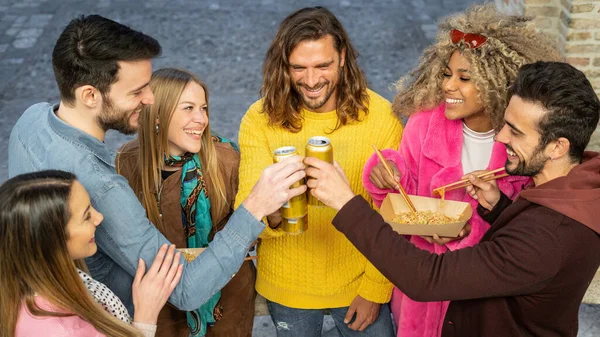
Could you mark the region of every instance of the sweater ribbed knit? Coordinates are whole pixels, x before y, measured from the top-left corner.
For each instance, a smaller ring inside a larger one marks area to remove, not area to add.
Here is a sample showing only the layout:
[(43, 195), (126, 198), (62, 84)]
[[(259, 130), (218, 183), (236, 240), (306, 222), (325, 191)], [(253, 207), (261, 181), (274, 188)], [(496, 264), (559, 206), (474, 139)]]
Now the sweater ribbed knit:
[[(289, 307), (307, 309), (347, 307), (357, 295), (373, 302), (384, 303), (389, 302), (393, 287), (331, 223), (336, 212), (330, 207), (308, 207), (308, 231), (299, 235), (287, 235), (280, 229), (265, 228), (258, 250), (256, 291), (267, 299)], [(268, 125), (268, 117), (262, 113), (262, 100), (258, 101), (251, 106), (242, 120), (238, 137), (241, 151), (239, 190), (236, 200), (236, 207), (247, 197), (265, 167), (273, 163), (273, 150), (283, 146), (295, 146), (300, 155), (304, 155), (306, 143), (312, 136), (325, 136), (331, 140), (335, 160), (341, 165), (351, 184), (353, 191), (371, 200), (361, 181), (362, 170), (365, 162), (373, 152), (372, 143), (381, 149), (397, 147), (401, 140), (402, 126), (392, 113), (389, 101), (369, 90), (369, 114), (361, 113), (361, 122), (352, 122), (331, 133), (338, 123), (336, 111), (318, 113), (302, 110), (303, 119), (301, 132), (293, 133), (280, 127)]]

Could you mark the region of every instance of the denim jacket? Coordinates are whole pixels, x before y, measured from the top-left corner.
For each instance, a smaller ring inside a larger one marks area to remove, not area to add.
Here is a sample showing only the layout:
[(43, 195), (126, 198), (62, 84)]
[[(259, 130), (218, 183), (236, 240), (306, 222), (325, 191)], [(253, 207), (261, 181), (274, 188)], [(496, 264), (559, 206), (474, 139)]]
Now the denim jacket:
[[(139, 202), (125, 178), (117, 174), (114, 165), (115, 154), (106, 144), (59, 119), (54, 112), (59, 106), (46, 103), (38, 103), (27, 109), (14, 126), (9, 139), (9, 177), (38, 170), (57, 169), (74, 173), (90, 195), (92, 205), (104, 216), (104, 220), (96, 231), (95, 237), (99, 252), (85, 260), (94, 279), (107, 285), (123, 302), (133, 314), (132, 292), (131, 288), (139, 257), (145, 261), (147, 268), (151, 265), (160, 246), (169, 242), (147, 219), (145, 210)], [(199, 307), (215, 293), (226, 285), (239, 269), (251, 245), (264, 228), (264, 224), (253, 217), (244, 207), (240, 207), (231, 217), (224, 229), (217, 233), (207, 249), (192, 262), (188, 264), (182, 256), (181, 261), (184, 265), (182, 278), (169, 299), (170, 303), (182, 310), (191, 310)]]

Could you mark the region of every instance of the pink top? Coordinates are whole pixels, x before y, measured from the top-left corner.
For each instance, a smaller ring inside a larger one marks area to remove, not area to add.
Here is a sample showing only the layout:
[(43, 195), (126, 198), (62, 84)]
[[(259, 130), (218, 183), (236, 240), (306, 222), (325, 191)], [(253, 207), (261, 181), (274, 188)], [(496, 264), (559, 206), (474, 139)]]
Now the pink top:
[[(15, 337), (36, 337), (40, 336), (51, 337), (64, 337), (75, 336), (100, 337), (105, 335), (99, 332), (89, 323), (77, 315), (65, 317), (39, 316), (33, 316), (29, 311), (25, 303), (23, 303), (16, 323)], [(35, 302), (40, 309), (57, 312), (67, 312), (57, 308), (41, 296), (35, 296)]]

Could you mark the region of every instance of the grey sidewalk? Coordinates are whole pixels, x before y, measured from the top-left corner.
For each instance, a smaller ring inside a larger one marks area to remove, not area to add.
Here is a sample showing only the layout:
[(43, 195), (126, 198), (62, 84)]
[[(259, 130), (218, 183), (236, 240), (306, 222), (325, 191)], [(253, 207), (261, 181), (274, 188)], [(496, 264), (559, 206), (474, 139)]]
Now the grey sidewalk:
[[(29, 105), (42, 101), (58, 101), (58, 91), (52, 75), (51, 54), (53, 45), (65, 25), (76, 15), (98, 13), (154, 36), (164, 46), (163, 56), (154, 62), (155, 68), (167, 67), (183, 67), (195, 72), (209, 85), (212, 129), (236, 140), (240, 119), (250, 104), (258, 98), (263, 57), (280, 21), (293, 10), (306, 6), (325, 5), (338, 15), (360, 53), (360, 64), (366, 72), (370, 87), (390, 100), (394, 96), (389, 85), (414, 66), (424, 47), (431, 43), (436, 31), (436, 21), (439, 17), (466, 8), (473, 0), (419, 0), (312, 1), (276, 0), (248, 1), (240, 0), (218, 1), (151, 0), (143, 1), (109, 0), (70, 0), (62, 1), (24, 0), (16, 1), (0, 0), (0, 97), (0, 172), (0, 183), (7, 178), (7, 144), (10, 131), (19, 116)], [(580, 337), (600, 336), (600, 307), (583, 305), (580, 314)], [(275, 330), (269, 317), (258, 317), (255, 323), (254, 336), (275, 336)], [(116, 147), (124, 141), (125, 137), (113, 133), (106, 137), (111, 146)], [(328, 320), (325, 325), (325, 337), (338, 336)]]

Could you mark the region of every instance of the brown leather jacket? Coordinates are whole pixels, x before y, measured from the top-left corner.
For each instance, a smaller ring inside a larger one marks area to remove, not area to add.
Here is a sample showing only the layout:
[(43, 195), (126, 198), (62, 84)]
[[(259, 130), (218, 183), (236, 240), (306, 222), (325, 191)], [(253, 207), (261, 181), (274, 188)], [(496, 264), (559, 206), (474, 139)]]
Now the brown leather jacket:
[[(251, 336), (254, 316), (254, 304), (255, 294), (254, 285), (256, 277), (255, 268), (251, 261), (245, 261), (235, 276), (221, 291), (220, 303), (223, 309), (223, 318), (209, 327), (206, 336), (217, 336), (221, 337), (230, 336)], [(177, 171), (164, 180), (162, 185), (160, 209), (165, 229), (161, 232), (169, 241), (179, 247), (188, 247), (183, 229), (180, 203), (181, 183), (181, 171)], [(227, 143), (214, 142), (219, 161), (219, 167), (224, 178), (229, 211), (212, 218), (218, 232), (224, 227), (232, 212), (238, 185), (239, 154)], [(158, 316), (156, 337), (189, 337), (189, 330), (186, 320), (186, 313), (167, 303)], [(117, 168), (120, 174), (127, 178), (135, 192), (139, 197), (141, 193), (141, 184), (132, 179), (140, 179), (138, 144), (138, 140), (133, 140), (122, 147), (117, 156)], [(205, 180), (211, 179), (207, 174)], [(203, 286), (199, 280), (198, 287)]]

